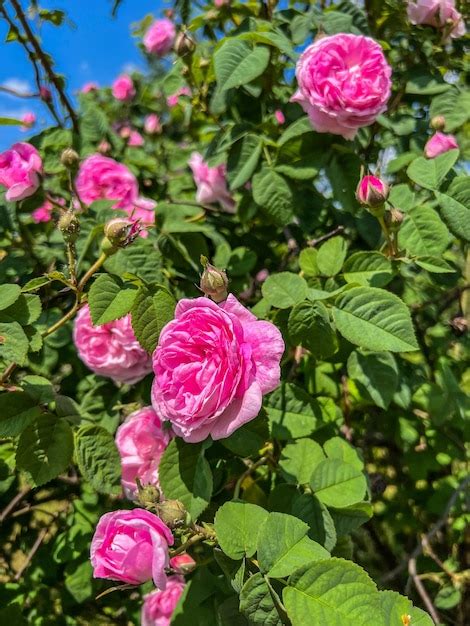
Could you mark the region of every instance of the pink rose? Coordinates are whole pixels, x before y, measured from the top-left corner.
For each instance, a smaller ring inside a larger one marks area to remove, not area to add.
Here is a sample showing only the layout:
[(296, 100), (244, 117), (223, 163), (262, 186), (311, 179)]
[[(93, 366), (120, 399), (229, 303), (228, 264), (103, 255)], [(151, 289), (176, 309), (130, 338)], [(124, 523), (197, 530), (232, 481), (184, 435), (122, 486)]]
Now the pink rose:
[(25, 114), (24, 114), (21, 119), (22, 123), (21, 130), (25, 131), (29, 129), (35, 124), (36, 120), (36, 116), (33, 112), (29, 112)]
[(145, 377), (152, 369), (151, 358), (142, 348), (135, 337), (131, 324), (130, 315), (114, 321), (98, 326), (93, 325), (89, 310), (89, 305), (85, 305), (78, 313), (75, 319), (73, 338), (80, 358), (90, 370), (99, 375), (110, 378), (114, 381), (133, 384)]
[(133, 147), (139, 147), (143, 145), (144, 145), (144, 139), (141, 134), (137, 131), (135, 130), (131, 130), (128, 140), (128, 146)]
[(227, 189), (226, 178), (226, 169), (224, 164), (214, 167), (209, 167), (200, 153), (193, 152), (188, 163), (193, 173), (194, 181), (197, 187), (196, 201), (202, 204), (220, 203), (224, 210), (231, 213), (235, 213), (235, 202)]
[(39, 175), (42, 171), (42, 161), (38, 151), (31, 144), (21, 142), (15, 144), (8, 150), (0, 154), (0, 185), (4, 186), (7, 190), (5, 197), (7, 201), (19, 201), (28, 197), (34, 194), (40, 185), (40, 179)]
[(261, 409), (262, 396), (278, 386), (280, 378), (280, 360), (285, 347), (280, 331), (269, 321), (260, 321), (231, 295), (219, 306), (206, 297), (180, 300), (176, 308), (175, 319), (167, 324), (161, 332), (158, 345), (152, 357), (155, 376), (152, 388), (152, 403), (158, 415), (171, 421), (175, 433), (190, 443), (202, 441), (210, 434), (214, 440), (225, 438), (245, 423), (255, 418)]
[(175, 571), (180, 574), (186, 574), (191, 572), (195, 569), (196, 565), (196, 561), (187, 553), (183, 553), (170, 559), (170, 567)]
[(49, 222), (52, 218), (53, 205), (49, 201), (45, 201), (41, 206), (32, 211), (31, 215), (32, 219), (35, 223)]
[(453, 149), (460, 149), (456, 139), (453, 135), (443, 133), (438, 131), (428, 140), (424, 148), (425, 156), (430, 159), (434, 158), (444, 153)]
[(144, 407), (130, 415), (118, 429), (116, 435), (116, 444), (121, 457), (122, 477), (122, 484), (126, 497), (133, 499), (137, 493), (136, 477), (140, 479), (142, 485), (153, 485), (159, 488), (158, 471), (160, 459), (170, 440), (170, 432), (162, 427), (162, 422), (155, 412), (152, 407)]
[(383, 205), (387, 199), (389, 194), (389, 186), (378, 177), (371, 175), (365, 175), (360, 181), (356, 190), (356, 197), (359, 203), (364, 205), (373, 207)]
[(141, 614), (141, 626), (170, 626), (172, 615), (182, 595), (185, 585), (184, 579), (178, 576), (170, 576), (167, 581), (167, 585), (165, 591), (156, 590), (145, 596)]
[(90, 556), (94, 577), (121, 581), (130, 584), (140, 584), (152, 579), (157, 587), (165, 589), (167, 582), (165, 568), (169, 566), (168, 546), (173, 545), (174, 540), (170, 529), (155, 515), (144, 509), (137, 508), (132, 510), (120, 510), (107, 513), (101, 517), (96, 528), (91, 544)]
[(95, 91), (99, 89), (99, 85), (95, 82), (91, 81), (84, 84), (81, 90), (82, 93), (86, 94)]
[(191, 90), (186, 86), (180, 88), (173, 94), (167, 97), (166, 103), (169, 108), (173, 108), (178, 105), (180, 96), (186, 96), (190, 97), (192, 94)]
[(214, 0), (214, 5), (217, 7), (221, 7), (225, 5), (230, 5), (230, 0)]
[(276, 120), (279, 125), (283, 125), (285, 122), (285, 118), (284, 113), (280, 110), (279, 109), (274, 112), (274, 116)]
[(132, 78), (128, 74), (123, 74), (117, 78), (114, 82), (112, 86), (112, 93), (114, 97), (118, 100), (123, 101), (130, 101), (136, 96), (136, 92)]
[(409, 2), (407, 8), (407, 13), (411, 23), (429, 25), (437, 28), (448, 29), (447, 35), (453, 38), (458, 38), (463, 36), (466, 31), (465, 24), (462, 15), (455, 9), (455, 0), (418, 0), (415, 2)]
[(151, 134), (158, 134), (162, 132), (162, 128), (161, 124), (160, 119), (157, 114), (150, 114), (145, 118), (144, 125), (144, 129), (146, 133)]
[(381, 46), (371, 38), (350, 34), (338, 34), (318, 39), (304, 51), (297, 63), (296, 74), (299, 88), (290, 101), (298, 102), (309, 116), (312, 126), (317, 132), (338, 134), (349, 140), (354, 138), (359, 128), (372, 124), (380, 114), (386, 110), (386, 105), (391, 93), (391, 69), (384, 56)]
[(146, 32), (143, 39), (144, 46), (149, 54), (154, 54), (158, 56), (162, 56), (168, 53), (172, 48), (176, 33), (175, 27), (172, 21), (166, 18), (163, 19), (155, 20)]

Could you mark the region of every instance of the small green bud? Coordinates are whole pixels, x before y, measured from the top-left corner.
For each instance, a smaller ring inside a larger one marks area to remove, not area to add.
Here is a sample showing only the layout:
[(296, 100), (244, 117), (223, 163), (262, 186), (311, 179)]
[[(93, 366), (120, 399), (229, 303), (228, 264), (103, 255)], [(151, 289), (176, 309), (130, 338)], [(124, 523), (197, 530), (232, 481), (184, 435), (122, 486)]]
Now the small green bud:
[(58, 223), (58, 227), (60, 231), (61, 231), (65, 241), (69, 243), (74, 243), (77, 239), (79, 235), (80, 229), (80, 224), (78, 219), (76, 215), (73, 210), (69, 210), (61, 214)]
[(221, 302), (226, 299), (228, 294), (227, 290), (228, 284), (228, 279), (225, 271), (219, 269), (209, 263), (206, 257), (201, 257), (201, 262), (204, 266), (204, 270), (200, 282), (200, 288), (203, 293), (211, 298), (217, 303)]
[(78, 167), (79, 161), (79, 156), (77, 152), (72, 148), (66, 148), (62, 153), (60, 158), (61, 162), (66, 168), (71, 169)]
[(188, 523), (188, 514), (182, 503), (178, 500), (167, 500), (156, 505), (156, 511), (161, 520), (171, 529), (183, 526)]

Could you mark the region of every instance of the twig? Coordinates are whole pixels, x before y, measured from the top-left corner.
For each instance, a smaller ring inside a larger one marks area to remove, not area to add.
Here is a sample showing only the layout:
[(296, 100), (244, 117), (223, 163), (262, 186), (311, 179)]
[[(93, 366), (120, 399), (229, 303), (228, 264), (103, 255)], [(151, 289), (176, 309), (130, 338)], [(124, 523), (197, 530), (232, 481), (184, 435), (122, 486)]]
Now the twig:
[(0, 516), (0, 523), (4, 521), (4, 520), (10, 513), (29, 492), (31, 489), (31, 487), (26, 487), (16, 494), (16, 495), (9, 503), (1, 513)]
[(20, 569), (14, 577), (15, 581), (19, 580), (31, 562), (31, 561), (44, 540), (49, 530), (45, 528), (40, 531), (40, 532), (27, 557), (26, 560)]
[(196, 544), (206, 539), (209, 539), (209, 537), (201, 533), (199, 533), (194, 535), (178, 548), (170, 553), (170, 556), (173, 557), (187, 551), (187, 549)]
[(258, 468), (263, 465), (267, 463), (268, 457), (263, 455), (259, 460), (254, 463), (241, 475), (237, 481), (235, 486), (233, 499), (235, 500), (239, 498), (241, 487), (245, 479), (249, 476)]
[(440, 624), (440, 617), (437, 611), (427, 593), (425, 588), (420, 579), (417, 573), (416, 564), (416, 558), (413, 557), (409, 559), (408, 566), (408, 571), (419, 594), (422, 599), (425, 606), (428, 612), (431, 616), (435, 624)]
[(9, 87), (1, 86), (0, 87), (0, 92), (3, 92), (16, 97), (28, 99), (33, 98), (39, 97), (39, 93), (26, 93), (18, 91)]
[(330, 232), (316, 239), (309, 240), (307, 243), (308, 246), (313, 247), (314, 247), (323, 242), (335, 236), (343, 233), (345, 229), (344, 226), (340, 225)]

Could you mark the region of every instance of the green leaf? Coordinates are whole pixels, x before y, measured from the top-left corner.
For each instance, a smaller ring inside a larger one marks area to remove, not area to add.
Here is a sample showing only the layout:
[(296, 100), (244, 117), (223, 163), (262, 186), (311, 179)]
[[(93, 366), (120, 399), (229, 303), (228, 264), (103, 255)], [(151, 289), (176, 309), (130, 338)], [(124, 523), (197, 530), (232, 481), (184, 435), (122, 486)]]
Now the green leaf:
[(253, 176), (252, 182), (253, 186), (253, 198), (257, 205), (261, 207), (272, 220), (276, 224), (283, 227), (290, 223), (294, 216), (294, 196), (292, 191), (285, 179), (279, 174), (268, 168), (264, 168)]
[(373, 510), (372, 505), (368, 502), (360, 502), (345, 508), (330, 507), (329, 511), (334, 523), (338, 537), (346, 536), (368, 521), (373, 516)]
[(311, 123), (308, 117), (306, 116), (298, 119), (287, 127), (287, 128), (283, 133), (278, 141), (278, 146), (281, 147), (286, 143), (292, 139), (307, 133), (312, 133), (313, 131)]
[(230, 38), (225, 40), (220, 48), (215, 52), (214, 59), (214, 67), (218, 89), (224, 91), (232, 88), (236, 88), (250, 82), (262, 74), (265, 70), (269, 62), (270, 54), (269, 48), (265, 46), (258, 46), (254, 47), (243, 41), (234, 38)]
[(0, 394), (0, 437), (13, 437), (18, 435), (36, 418), (42, 413), (36, 399), (24, 392), (18, 391), (7, 391)]
[(405, 92), (408, 94), (419, 95), (431, 95), (440, 94), (450, 89), (451, 87), (449, 83), (443, 80), (442, 76), (440, 74), (432, 73), (429, 70), (417, 68), (419, 69), (412, 69), (410, 73), (409, 71), (410, 77), (406, 84)]
[(93, 283), (89, 291), (88, 300), (90, 308), (90, 312), (93, 324), (97, 326), (122, 318), (130, 311), (137, 295), (138, 287), (131, 283), (126, 283), (116, 276), (112, 276), (108, 274), (101, 274)]
[(288, 330), (290, 338), (293, 343), (301, 345), (310, 351), (312, 355), (319, 359), (324, 359), (329, 357), (335, 353), (337, 349), (337, 340), (335, 331), (330, 321), (328, 310), (322, 302), (313, 303), (304, 301), (294, 307), (289, 315), (288, 324)]
[(67, 590), (72, 596), (77, 603), (82, 603), (91, 598), (93, 591), (92, 581), (93, 577), (93, 572), (91, 564), (88, 560), (77, 565), (74, 563), (68, 563), (65, 569), (65, 576), (64, 583)]
[(285, 309), (293, 306), (306, 298), (308, 291), (308, 286), (304, 278), (290, 272), (283, 272), (270, 275), (262, 285), (262, 295), (271, 305), (281, 309)]
[(447, 273), (455, 273), (456, 270), (441, 257), (429, 256), (422, 256), (415, 259), (415, 263), (420, 267), (431, 273), (436, 273), (440, 274)]
[(227, 556), (235, 560), (240, 559), (245, 556), (250, 557), (256, 552), (258, 536), (262, 525), (269, 515), (266, 510), (256, 505), (245, 502), (228, 502), (218, 509), (215, 518), (215, 529), (220, 547)]
[(11, 322), (15, 321), (24, 326), (34, 323), (40, 316), (42, 308), (40, 299), (37, 295), (27, 294), (20, 294), (14, 303), (0, 312), (0, 320), (6, 322)]
[(317, 262), (318, 268), (321, 274), (327, 276), (334, 276), (340, 272), (347, 254), (347, 245), (345, 239), (341, 237), (334, 237), (323, 243), (318, 251)]
[(256, 626), (282, 626), (282, 622), (275, 606), (271, 592), (262, 574), (257, 572), (247, 580), (242, 589), (240, 595), (240, 610), (248, 619), (250, 624)]
[(257, 454), (260, 449), (264, 447), (265, 443), (269, 438), (269, 430), (267, 416), (262, 412), (256, 419), (248, 422), (236, 430), (228, 437), (221, 440), (220, 443), (229, 450), (238, 456), (245, 457)]
[(408, 166), (407, 173), (408, 177), (423, 188), (434, 190), (438, 189), (446, 176), (457, 160), (459, 155), (459, 150), (455, 149), (447, 152), (432, 159), (427, 159), (424, 157), (418, 157)]
[(263, 143), (261, 137), (253, 134), (247, 134), (233, 145), (229, 153), (227, 163), (227, 176), (231, 189), (236, 189), (246, 183), (252, 176), (257, 166), (262, 150)]
[(467, 241), (470, 241), (470, 177), (466, 175), (457, 177), (453, 180), (446, 193), (435, 193), (440, 206), (442, 215), (452, 233), (458, 237), (460, 237)]
[(204, 454), (205, 444), (186, 444), (180, 438), (171, 440), (163, 455), (159, 467), (159, 476), (161, 487), (166, 499), (175, 499), (181, 501), (194, 520), (203, 512), (210, 502), (213, 486), (212, 472)]
[(161, 331), (166, 324), (173, 319), (176, 303), (173, 297), (166, 290), (160, 289), (155, 293), (150, 289), (146, 287), (141, 287), (138, 293), (131, 311), (131, 323), (136, 337), (141, 345), (147, 352), (152, 353), (157, 345)]
[(299, 265), (301, 270), (305, 275), (310, 276), (317, 276), (319, 272), (317, 261), (318, 250), (315, 248), (306, 248), (301, 251), (299, 257)]
[(21, 289), (18, 285), (14, 284), (4, 284), (0, 286), (0, 310), (6, 309), (18, 299), (21, 293)]
[(11, 118), (5, 117), (1, 116), (3, 117), (0, 117), (0, 125), (3, 126), (21, 126), (24, 124), (23, 121)]
[(113, 436), (105, 429), (97, 425), (85, 425), (78, 430), (76, 438), (76, 447), (77, 459), (80, 471), (84, 477), (93, 487), (97, 491), (101, 493), (114, 494), (120, 493), (121, 464), (119, 454)]
[(72, 459), (73, 449), (73, 433), (67, 421), (49, 414), (45, 414), (39, 417), (22, 432), (18, 444), (16, 459), (18, 469), (28, 472), (31, 476), (35, 486), (39, 486), (51, 480), (67, 469)]
[(22, 366), (25, 362), (29, 347), (29, 341), (23, 329), (18, 322), (14, 321), (8, 323), (0, 322), (0, 359), (4, 360), (7, 363), (15, 362)]
[(343, 277), (347, 283), (358, 283), (359, 285), (375, 287), (383, 287), (391, 281), (393, 277), (392, 265), (389, 258), (377, 251), (362, 251), (352, 254), (345, 262), (343, 268)]
[(161, 279), (161, 254), (148, 239), (144, 239), (139, 237), (132, 245), (122, 249), (107, 259), (104, 266), (108, 272), (122, 276), (126, 273), (129, 273), (137, 276), (148, 282), (159, 282)]
[(389, 591), (379, 591), (378, 596), (380, 605), (381, 621), (377, 616), (377, 626), (393, 626), (403, 624), (402, 617), (408, 615), (410, 618), (410, 626), (433, 626), (434, 624), (430, 617), (423, 611), (414, 607), (409, 599), (395, 592)]
[(418, 206), (406, 213), (405, 218), (398, 232), (398, 242), (399, 248), (405, 250), (412, 255), (421, 255), (438, 256), (446, 249), (449, 243), (449, 233), (445, 225), (441, 220), (436, 211), (426, 206)]
[(46, 275), (40, 277), (34, 278), (27, 282), (20, 290), (24, 293), (31, 291), (37, 291), (42, 287), (52, 282), (52, 279)]
[(470, 118), (470, 90), (462, 91), (456, 86), (454, 86), (446, 92), (432, 99), (429, 114), (431, 120), (434, 116), (441, 115), (445, 117), (445, 132), (453, 132), (466, 123)]
[(363, 499), (366, 489), (366, 481), (364, 475), (361, 470), (354, 466), (341, 460), (328, 458), (318, 464), (314, 470), (310, 481), (310, 485), (317, 498), (327, 506), (344, 507), (357, 503)]
[(378, 406), (384, 409), (388, 408), (395, 392), (397, 391), (399, 382), (398, 373), (398, 369), (394, 356), (388, 352), (362, 353), (353, 350), (348, 359), (347, 364), (348, 375), (355, 383), (362, 395), (370, 399)]
[(304, 626), (308, 624), (319, 624), (343, 626), (371, 626), (379, 609), (378, 595), (375, 585), (363, 569), (352, 562), (336, 558), (332, 558), (326, 561), (305, 565), (291, 576), (283, 593), (284, 604), (293, 626)]
[(53, 385), (49, 380), (41, 376), (28, 374), (21, 379), (21, 384), (25, 392), (34, 400), (38, 403), (44, 403), (52, 402), (56, 397)]
[(357, 287), (346, 291), (338, 297), (333, 311), (338, 331), (349, 341), (364, 348), (374, 351), (388, 350), (394, 352), (403, 352), (419, 350), (416, 340), (409, 311), (406, 305), (395, 295), (384, 290), (370, 287)]
[(323, 445), (324, 450), (328, 458), (341, 460), (353, 466), (357, 469), (361, 471), (364, 469), (364, 464), (358, 452), (359, 451), (341, 437), (335, 436), (325, 442)]
[(337, 540), (337, 536), (335, 526), (331, 515), (326, 506), (317, 499), (314, 495), (305, 493), (295, 498), (292, 505), (291, 513), (309, 525), (309, 537), (324, 546), (326, 550), (331, 551), (335, 547)]
[(308, 527), (304, 522), (290, 515), (275, 512), (270, 514), (263, 526), (258, 538), (258, 544), (257, 555), (260, 569), (273, 578), (283, 578), (305, 563), (329, 558), (329, 553), (321, 546), (307, 537)]
[(303, 485), (308, 484), (313, 471), (320, 462), (326, 458), (320, 445), (311, 439), (303, 438), (297, 440), (293, 443), (287, 444), (282, 451), (282, 455), (279, 463), (281, 470), (287, 482)]

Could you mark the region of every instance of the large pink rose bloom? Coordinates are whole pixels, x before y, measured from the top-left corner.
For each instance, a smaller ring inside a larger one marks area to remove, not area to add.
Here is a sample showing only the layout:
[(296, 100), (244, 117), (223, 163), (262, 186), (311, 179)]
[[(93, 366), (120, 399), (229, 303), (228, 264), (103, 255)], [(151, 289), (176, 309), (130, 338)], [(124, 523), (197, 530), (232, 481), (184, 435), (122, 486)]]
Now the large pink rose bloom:
[(438, 156), (450, 150), (459, 148), (458, 142), (454, 136), (450, 134), (446, 134), (438, 131), (428, 140), (424, 148), (425, 156), (430, 159)]
[(39, 175), (42, 171), (42, 161), (38, 151), (31, 144), (20, 142), (15, 144), (8, 150), (0, 154), (0, 184), (7, 189), (5, 197), (7, 201), (19, 201), (33, 195), (40, 185), (40, 179)]
[(407, 9), (407, 13), (411, 23), (429, 25), (437, 28), (448, 29), (448, 36), (452, 38), (458, 38), (463, 36), (466, 32), (465, 23), (462, 16), (455, 7), (455, 0), (418, 0), (415, 2), (409, 2)]
[(263, 394), (270, 392), (278, 386), (280, 378), (280, 360), (285, 347), (280, 331), (269, 321), (260, 321), (231, 295), (219, 306), (208, 298), (184, 299), (177, 304), (174, 320), (167, 324), (161, 333), (158, 345), (153, 355), (153, 366), (155, 377), (152, 389), (152, 403), (158, 415), (171, 421), (175, 433), (190, 443), (202, 441), (209, 435), (214, 439), (226, 438), (237, 429), (257, 416), (261, 407)]
[(391, 93), (391, 69), (384, 56), (381, 46), (371, 38), (349, 34), (337, 34), (318, 39), (304, 51), (297, 63), (296, 74), (299, 88), (291, 100), (300, 104), (309, 117), (313, 127), (317, 132), (338, 134), (349, 140), (353, 139), (359, 128), (372, 124), (380, 114), (386, 110), (386, 105)]
[(128, 74), (123, 74), (117, 78), (114, 82), (112, 86), (112, 93), (114, 97), (118, 100), (123, 101), (128, 101), (132, 100), (135, 96), (136, 92), (132, 78)]
[(167, 585), (164, 591), (158, 590), (144, 596), (144, 601), (141, 614), (141, 626), (170, 626), (172, 615), (182, 595), (185, 585), (184, 579), (178, 576), (170, 576), (167, 581)]
[(91, 543), (90, 556), (94, 577), (121, 581), (130, 584), (140, 584), (152, 579), (157, 587), (165, 589), (167, 581), (165, 570), (169, 565), (169, 558), (168, 547), (173, 545), (174, 540), (170, 529), (155, 515), (144, 509), (137, 508), (132, 510), (120, 510), (107, 513), (100, 518)]
[(146, 32), (143, 39), (144, 46), (149, 54), (154, 54), (158, 56), (162, 56), (169, 52), (172, 48), (176, 33), (175, 27), (172, 21), (166, 18), (163, 19), (155, 20)]
[(80, 358), (90, 370), (101, 376), (110, 378), (114, 381), (131, 384), (136, 383), (147, 375), (152, 369), (151, 357), (145, 352), (138, 342), (132, 329), (130, 315), (114, 321), (95, 327), (92, 322), (88, 305), (85, 305), (76, 316), (74, 325), (73, 338)]
[(233, 213), (235, 209), (235, 203), (227, 188), (226, 177), (226, 169), (224, 164), (214, 167), (209, 167), (200, 153), (194, 152), (189, 159), (188, 163), (193, 173), (193, 177), (197, 188), (196, 198), (199, 203), (204, 204), (218, 203), (223, 207), (225, 211)]
[(136, 478), (139, 478), (143, 486), (150, 484), (159, 487), (158, 470), (160, 459), (170, 440), (170, 432), (162, 427), (162, 422), (155, 412), (152, 407), (144, 407), (130, 415), (122, 425), (118, 428), (115, 441), (121, 458), (122, 478), (122, 484), (125, 494), (129, 499), (133, 499), (137, 492)]

